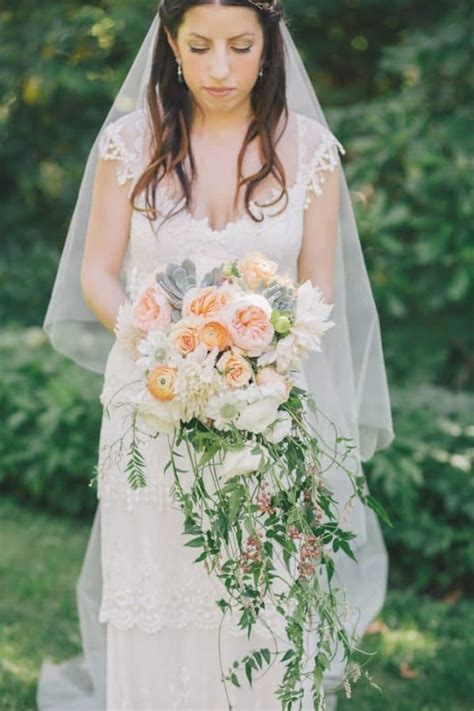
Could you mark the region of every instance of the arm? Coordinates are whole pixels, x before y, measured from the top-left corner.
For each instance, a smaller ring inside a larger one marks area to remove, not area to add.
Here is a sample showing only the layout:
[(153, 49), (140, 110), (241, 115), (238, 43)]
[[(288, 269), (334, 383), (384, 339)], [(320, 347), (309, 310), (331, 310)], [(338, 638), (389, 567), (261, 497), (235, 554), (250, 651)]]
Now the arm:
[(298, 281), (302, 282), (310, 279), (314, 287), (318, 286), (322, 291), (324, 299), (327, 303), (333, 303), (333, 280), (340, 198), (340, 180), (341, 168), (339, 162), (334, 169), (324, 171), (323, 193), (319, 195), (313, 192), (308, 206), (305, 211), (303, 239), (298, 259)]
[(86, 237), (85, 247), (81, 271), (81, 283), (83, 295), (87, 304), (107, 330), (113, 332), (120, 304), (125, 302), (126, 296), (119, 279), (120, 270), (128, 243), (132, 209), (129, 199), (129, 184), (118, 185), (115, 161), (107, 161), (100, 157), (98, 161), (93, 191), (91, 210)]

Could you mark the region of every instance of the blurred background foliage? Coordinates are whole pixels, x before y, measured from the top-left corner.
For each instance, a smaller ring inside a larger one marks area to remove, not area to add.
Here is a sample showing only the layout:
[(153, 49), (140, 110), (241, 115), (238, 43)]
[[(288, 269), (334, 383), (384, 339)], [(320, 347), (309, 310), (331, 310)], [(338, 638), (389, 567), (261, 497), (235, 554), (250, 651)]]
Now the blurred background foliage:
[[(392, 447), (366, 465), (373, 491), (385, 504), (396, 527), (383, 529), (392, 557), (392, 583), (439, 595), (454, 585), (468, 592), (472, 586), (474, 564), (472, 455), (474, 450), (472, 421), (474, 353), (472, 318), (473, 274), (473, 130), (472, 16), (469, 2), (395, 0), (388, 4), (380, 0), (285, 0), (290, 24), (332, 129), (348, 151), (343, 160), (380, 318), (393, 404), (396, 439)], [(104, 0), (90, 4), (78, 0), (4, 1), (0, 9), (0, 185), (2, 195), (0, 273), (2, 287), (0, 353), (0, 414), (4, 425), (0, 439), (0, 488), (23, 502), (62, 513), (90, 518), (97, 502), (88, 484), (94, 475), (100, 422), (99, 378), (56, 355), (46, 343), (40, 329), (88, 152), (153, 16), (156, 4), (147, 0)]]

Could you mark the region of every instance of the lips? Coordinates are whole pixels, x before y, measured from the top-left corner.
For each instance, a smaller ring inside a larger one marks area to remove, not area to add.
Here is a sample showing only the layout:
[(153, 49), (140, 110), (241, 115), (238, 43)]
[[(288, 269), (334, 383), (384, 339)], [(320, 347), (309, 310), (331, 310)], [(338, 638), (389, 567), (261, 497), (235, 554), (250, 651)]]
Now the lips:
[(213, 96), (220, 97), (226, 96), (233, 92), (235, 90), (232, 88), (219, 88), (205, 87), (205, 89), (209, 94)]

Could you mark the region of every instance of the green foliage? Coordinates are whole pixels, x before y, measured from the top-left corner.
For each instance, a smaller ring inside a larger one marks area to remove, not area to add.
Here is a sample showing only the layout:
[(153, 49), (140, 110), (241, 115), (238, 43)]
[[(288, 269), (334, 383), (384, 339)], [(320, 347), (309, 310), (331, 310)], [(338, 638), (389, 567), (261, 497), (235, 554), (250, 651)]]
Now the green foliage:
[(87, 486), (93, 476), (97, 458), (100, 423), (99, 380), (92, 374), (81, 369), (52, 351), (40, 329), (33, 329), (6, 331), (0, 337), (0, 414), (2, 422), (2, 433), (0, 439), (0, 490), (11, 494), (21, 500), (39, 507), (76, 516), (91, 515), (97, 504), (95, 491)]
[(468, 326), (473, 295), (474, 253), (470, 231), (474, 219), (473, 182), (474, 170), (472, 128), (469, 112), (474, 94), (474, 78), (471, 70), (470, 31), (466, 10), (461, 5), (427, 33), (408, 32), (402, 44), (385, 49), (377, 79), (380, 86), (396, 85), (396, 89), (367, 104), (354, 106), (337, 113), (339, 134), (348, 136), (349, 153), (347, 163), (348, 181), (352, 189), (365, 255), (384, 326), (388, 365), (394, 378), (417, 382), (420, 378), (456, 388), (473, 385), (472, 351), (474, 346), (472, 330)]
[[(0, 319), (30, 325), (40, 322), (45, 312), (61, 248), (63, 244), (89, 150), (102, 121), (151, 20), (154, 2), (136, 0), (132, 5), (124, 0), (91, 4), (74, 1), (49, 0), (45, 3), (7, 3), (0, 13), (0, 146), (2, 210), (0, 221), (3, 242), (0, 263), (3, 296), (0, 306)], [(19, 294), (18, 278), (24, 292)]]
[(394, 527), (383, 527), (391, 562), (391, 585), (441, 595), (458, 587), (472, 594), (474, 577), (474, 545), (472, 533), (474, 525), (474, 478), (473, 474), (474, 428), (472, 421), (474, 398), (472, 394), (452, 393), (432, 385), (393, 392), (393, 407), (396, 437), (391, 447), (367, 464), (371, 491), (386, 505)]

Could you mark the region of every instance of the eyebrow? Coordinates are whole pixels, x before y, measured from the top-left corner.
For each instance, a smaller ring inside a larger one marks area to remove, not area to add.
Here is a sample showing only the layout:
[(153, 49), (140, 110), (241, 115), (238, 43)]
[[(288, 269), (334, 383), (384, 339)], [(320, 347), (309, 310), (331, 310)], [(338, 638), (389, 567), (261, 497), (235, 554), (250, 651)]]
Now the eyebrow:
[[(245, 32), (230, 38), (228, 39), (232, 40), (237, 39), (244, 36), (255, 36), (255, 33), (249, 32)], [(194, 32), (190, 32), (192, 33), (188, 33), (188, 37), (193, 36), (200, 38), (201, 39), (208, 40), (210, 39), (206, 37)]]

